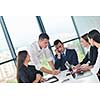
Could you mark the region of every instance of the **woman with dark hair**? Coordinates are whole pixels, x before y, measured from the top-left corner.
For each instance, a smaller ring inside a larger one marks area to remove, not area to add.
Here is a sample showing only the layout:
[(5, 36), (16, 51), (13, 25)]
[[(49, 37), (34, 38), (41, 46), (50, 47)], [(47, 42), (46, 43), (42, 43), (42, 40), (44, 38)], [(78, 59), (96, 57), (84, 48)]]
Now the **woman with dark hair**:
[[(89, 70), (90, 68), (92, 68), (92, 66), (94, 66), (94, 64), (96, 63), (97, 55), (98, 55), (98, 51), (96, 46), (91, 46), (91, 44), (89, 43), (89, 40), (88, 40), (88, 33), (87, 33), (81, 36), (81, 38), (80, 38), (80, 42), (82, 46), (87, 49), (87, 53), (82, 61), (82, 62), (80, 62), (78, 65), (75, 66), (78, 68), (78, 71), (79, 71), (79, 69), (85, 71)], [(81, 69), (77, 67), (81, 67)], [(82, 67), (81, 66), (82, 66)]]
[(41, 82), (43, 74), (42, 72), (35, 69), (35, 66), (31, 65), (28, 65), (28, 64), (30, 60), (30, 56), (26, 50), (22, 50), (24, 51), (19, 51), (17, 59), (17, 79), (19, 83), (36, 83)]
[[(99, 76), (99, 79), (100, 79), (100, 73), (98, 73), (98, 71), (100, 72), (100, 32), (96, 30), (93, 30), (89, 32), (88, 37), (89, 37), (89, 41), (91, 45), (93, 45), (96, 46), (98, 48), (98, 56), (96, 62), (94, 66), (91, 70), (94, 74), (97, 74)], [(97, 73), (98, 73), (98, 74)]]

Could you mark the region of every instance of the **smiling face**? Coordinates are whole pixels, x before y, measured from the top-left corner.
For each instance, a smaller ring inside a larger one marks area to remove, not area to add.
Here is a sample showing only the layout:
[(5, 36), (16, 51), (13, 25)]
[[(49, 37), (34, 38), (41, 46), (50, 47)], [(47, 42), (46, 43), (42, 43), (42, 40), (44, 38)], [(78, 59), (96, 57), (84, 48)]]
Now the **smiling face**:
[(49, 40), (47, 39), (41, 39), (40, 41), (39, 39), (39, 44), (40, 48), (46, 48), (48, 46)]
[(81, 37), (80, 42), (83, 47), (88, 47), (89, 45), (89, 43), (85, 40), (82, 38)]
[(28, 62), (30, 61), (30, 56), (31, 55), (27, 54), (25, 61)]
[(89, 43), (91, 44), (92, 47), (94, 44), (94, 40), (93, 39), (89, 39)]

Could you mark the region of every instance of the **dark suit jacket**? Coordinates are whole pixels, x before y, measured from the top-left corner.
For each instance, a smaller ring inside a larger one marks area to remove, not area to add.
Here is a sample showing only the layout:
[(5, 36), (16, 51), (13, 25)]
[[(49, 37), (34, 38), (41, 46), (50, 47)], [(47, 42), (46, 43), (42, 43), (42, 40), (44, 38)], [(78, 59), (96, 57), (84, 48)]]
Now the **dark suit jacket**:
[(93, 65), (97, 62), (96, 61), (98, 55), (98, 51), (97, 47), (93, 46), (90, 47), (90, 53), (89, 51), (90, 54), (87, 53), (83, 60), (80, 64), (85, 64), (89, 61), (90, 61), (89, 65)]
[(73, 65), (77, 65), (78, 63), (78, 59), (77, 54), (75, 50), (76, 49), (67, 49), (66, 47), (66, 51), (64, 55), (62, 56), (61, 54), (61, 59), (58, 59), (56, 54), (55, 56), (55, 68), (58, 69), (60, 68), (61, 70), (62, 71), (67, 69), (65, 65), (65, 63), (67, 60), (69, 64)]

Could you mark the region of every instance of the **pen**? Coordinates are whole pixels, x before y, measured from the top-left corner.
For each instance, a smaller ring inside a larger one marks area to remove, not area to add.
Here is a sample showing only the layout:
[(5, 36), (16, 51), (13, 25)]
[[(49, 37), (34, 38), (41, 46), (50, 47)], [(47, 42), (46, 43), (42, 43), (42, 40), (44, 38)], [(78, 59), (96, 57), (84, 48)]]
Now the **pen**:
[(60, 83), (63, 83), (70, 80), (69, 78), (65, 79)]

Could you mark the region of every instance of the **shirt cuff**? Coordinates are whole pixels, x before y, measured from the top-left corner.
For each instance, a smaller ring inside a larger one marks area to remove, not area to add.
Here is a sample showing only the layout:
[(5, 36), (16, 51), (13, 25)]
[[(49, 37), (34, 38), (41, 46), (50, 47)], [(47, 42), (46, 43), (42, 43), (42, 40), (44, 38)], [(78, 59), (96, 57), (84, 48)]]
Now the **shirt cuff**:
[(53, 58), (51, 57), (46, 60), (50, 61), (53, 61)]
[(93, 74), (97, 74), (97, 70), (93, 67), (91, 70), (91, 71)]

